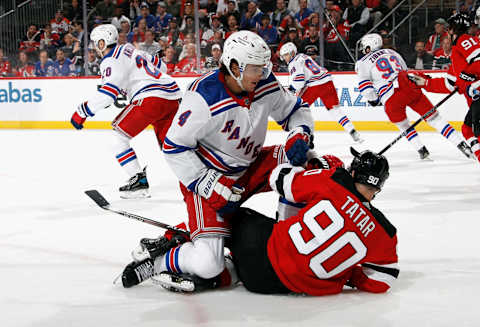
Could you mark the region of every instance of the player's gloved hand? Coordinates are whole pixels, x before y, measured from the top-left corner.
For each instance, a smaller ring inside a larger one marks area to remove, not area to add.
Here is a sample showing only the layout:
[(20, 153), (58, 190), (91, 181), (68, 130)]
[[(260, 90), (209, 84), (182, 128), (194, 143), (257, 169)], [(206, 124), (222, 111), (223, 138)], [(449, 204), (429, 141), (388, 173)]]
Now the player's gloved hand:
[(376, 100), (372, 100), (371, 102), (369, 99), (368, 103), (371, 104), (369, 105), (373, 107), (381, 105), (380, 99), (378, 97)]
[(408, 79), (417, 85), (417, 86), (422, 87), (426, 86), (427, 83), (429, 78), (430, 78), (429, 76), (422, 73), (418, 73), (417, 72), (413, 73), (408, 73), (407, 75)]
[(303, 166), (307, 160), (307, 153), (309, 149), (309, 145), (311, 136), (310, 128), (302, 124), (301, 126), (294, 128), (290, 133), (287, 138), (285, 149), (287, 157), (292, 165), (297, 166)]
[(71, 120), (71, 124), (78, 130), (82, 129), (83, 127), (83, 123), (85, 122), (86, 118), (87, 117), (81, 117), (79, 113), (77, 112), (76, 112), (72, 115)]
[(480, 80), (470, 84), (467, 88), (467, 95), (473, 99), (474, 100), (478, 100), (480, 97)]
[(313, 169), (334, 169), (338, 167), (342, 167), (343, 168), (345, 167), (343, 161), (339, 158), (333, 155), (325, 155), (318, 157), (314, 157), (308, 160), (306, 169), (308, 170)]
[(195, 188), (195, 192), (206, 199), (212, 209), (213, 209), (221, 214), (226, 213), (231, 213), (240, 205), (241, 195), (245, 190), (241, 187), (234, 185), (235, 180), (224, 176), (223, 174), (213, 169), (209, 169), (200, 179)]

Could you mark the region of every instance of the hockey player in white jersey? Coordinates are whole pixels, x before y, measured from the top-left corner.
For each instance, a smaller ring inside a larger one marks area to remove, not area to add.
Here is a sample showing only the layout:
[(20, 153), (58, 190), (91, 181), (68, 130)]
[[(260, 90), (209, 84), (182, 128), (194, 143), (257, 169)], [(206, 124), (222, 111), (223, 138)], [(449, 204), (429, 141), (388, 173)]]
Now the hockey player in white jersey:
[(311, 106), (319, 97), (328, 111), (334, 118), (351, 136), (355, 142), (363, 142), (359, 134), (355, 129), (349, 118), (345, 113), (340, 105), (337, 93), (332, 78), (327, 69), (318, 65), (310, 56), (303, 54), (297, 54), (297, 48), (294, 43), (288, 42), (281, 47), (280, 51), (280, 55), (284, 61), (288, 64), (289, 78), (289, 89), (300, 97)]
[[(407, 67), (403, 58), (396, 51), (389, 49), (382, 49), (383, 42), (380, 34), (366, 34), (360, 41), (360, 49), (364, 56), (356, 64), (355, 68), (359, 81), (359, 90), (372, 106), (384, 105), (385, 111), (391, 122), (395, 123), (401, 131), (409, 129), (409, 133), (405, 136), (409, 142), (418, 152), (422, 160), (429, 156), (429, 152), (422, 143), (415, 129), (410, 127), (406, 114), (406, 107), (408, 106), (422, 116), (434, 107), (417, 85), (408, 78)], [(424, 120), (433, 127), (456, 146), (467, 158), (472, 156), (471, 150), (462, 137), (436, 110)]]
[(96, 112), (113, 104), (121, 93), (127, 96), (129, 103), (115, 119), (112, 123), (116, 139), (115, 152), (117, 161), (130, 178), (127, 184), (119, 188), (121, 198), (149, 197), (146, 170), (141, 168), (135, 152), (130, 145), (131, 139), (137, 135), (149, 125), (153, 125), (158, 142), (162, 146), (168, 128), (177, 110), (181, 92), (175, 81), (166, 72), (166, 68), (159, 59), (136, 49), (133, 45), (128, 43), (124, 45), (117, 44), (118, 38), (117, 29), (111, 23), (95, 27), (90, 36), (99, 55), (103, 58), (100, 65), (102, 77), (102, 84), (98, 91), (86, 101), (79, 105), (71, 119), (72, 125), (77, 129), (82, 129), (86, 118), (94, 116)]
[[(168, 235), (154, 240), (142, 240), (140, 251), (134, 251), (134, 261), (125, 268), (122, 277), (124, 287), (131, 287), (156, 274), (163, 284), (181, 290), (186, 273), (195, 276), (198, 285), (199, 280), (218, 286), (228, 285), (232, 280), (231, 270), (225, 269), (224, 250), (224, 238), (230, 235), (230, 214), (244, 201), (254, 194), (271, 190), (268, 184), (269, 173), (280, 163), (286, 161), (284, 154), (293, 165), (303, 165), (306, 161), (313, 128), (313, 119), (307, 104), (290, 92), (286, 92), (271, 71), (270, 51), (264, 40), (256, 34), (249, 31), (240, 31), (231, 35), (225, 42), (221, 68), (206, 74), (195, 80), (188, 88), (165, 139), (164, 152), (166, 160), (180, 180), (180, 186), (188, 212), (188, 224), (191, 240), (182, 244), (176, 244), (178, 240)], [(285, 148), (281, 145), (264, 147), (269, 116), (289, 132)]]

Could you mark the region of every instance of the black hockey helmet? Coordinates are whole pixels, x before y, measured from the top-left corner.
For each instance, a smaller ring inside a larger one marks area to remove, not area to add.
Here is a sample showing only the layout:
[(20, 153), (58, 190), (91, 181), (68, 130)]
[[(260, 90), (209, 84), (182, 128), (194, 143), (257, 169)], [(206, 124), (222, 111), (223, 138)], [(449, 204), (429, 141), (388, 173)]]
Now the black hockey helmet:
[(452, 15), (452, 16), (448, 18), (447, 22), (449, 26), (449, 29), (452, 29), (454, 34), (459, 35), (467, 33), (471, 25), (471, 20), (469, 16), (465, 14), (461, 13), (457, 13)]
[(364, 151), (360, 153), (352, 147), (350, 149), (354, 158), (349, 168), (350, 173), (354, 172), (353, 177), (355, 182), (375, 187), (380, 190), (389, 176), (389, 165), (387, 159), (382, 155), (380, 155), (369, 150)]

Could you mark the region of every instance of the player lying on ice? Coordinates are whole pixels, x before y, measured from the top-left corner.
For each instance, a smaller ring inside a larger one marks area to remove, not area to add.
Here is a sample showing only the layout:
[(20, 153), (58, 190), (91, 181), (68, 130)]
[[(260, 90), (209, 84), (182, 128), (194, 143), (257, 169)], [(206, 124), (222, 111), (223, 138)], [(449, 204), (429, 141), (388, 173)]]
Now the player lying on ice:
[[(271, 71), (270, 50), (264, 40), (256, 34), (249, 31), (241, 31), (232, 34), (225, 42), (221, 68), (203, 75), (194, 81), (187, 89), (166, 136), (163, 151), (167, 162), (180, 180), (180, 187), (188, 211), (188, 223), (191, 239), (181, 244), (161, 240), (146, 241), (142, 245), (148, 249), (157, 247), (156, 241), (161, 249), (154, 254), (156, 270), (190, 274), (207, 280), (219, 276), (227, 283), (231, 278), (229, 271), (225, 266), (224, 249), (224, 238), (231, 235), (231, 216), (240, 203), (257, 193), (271, 190), (268, 184), (268, 175), (279, 163), (286, 162), (285, 153), (292, 165), (303, 165), (306, 161), (313, 128), (313, 119), (307, 104), (290, 92), (286, 92)], [(285, 146), (263, 147), (270, 116), (289, 133)], [(124, 273), (124, 285), (129, 286), (139, 283), (129, 279), (130, 274), (141, 276), (142, 280), (150, 277), (149, 273), (153, 271), (153, 259), (138, 260), (127, 267)]]
[[(396, 250), (397, 244), (396, 229), (379, 210), (372, 206), (371, 201), (381, 190), (389, 174), (389, 165), (385, 157), (369, 151), (359, 153), (352, 150), (354, 158), (348, 170), (344, 169), (342, 161), (334, 156), (326, 156), (309, 161), (306, 169), (285, 164), (281, 164), (273, 170), (269, 179), (270, 185), (283, 199), (280, 203), (288, 205), (289, 210), (280, 209), (278, 222), (250, 209), (239, 208), (233, 220), (232, 237), (226, 244), (231, 250), (237, 275), (247, 289), (253, 292), (268, 294), (303, 293), (314, 295), (324, 295), (340, 293), (345, 285), (369, 292), (378, 293), (386, 292), (399, 275)], [(172, 290), (189, 291), (216, 288), (226, 284), (220, 277), (205, 280), (183, 274), (162, 271), (157, 260), (165, 260), (160, 256), (155, 257), (155, 251), (150, 251), (151, 258), (146, 259), (150, 264), (151, 268), (146, 275), (126, 269), (122, 277), (124, 286), (129, 287), (155, 275), (162, 286)], [(162, 245), (172, 242), (172, 235), (168, 233), (158, 243)]]

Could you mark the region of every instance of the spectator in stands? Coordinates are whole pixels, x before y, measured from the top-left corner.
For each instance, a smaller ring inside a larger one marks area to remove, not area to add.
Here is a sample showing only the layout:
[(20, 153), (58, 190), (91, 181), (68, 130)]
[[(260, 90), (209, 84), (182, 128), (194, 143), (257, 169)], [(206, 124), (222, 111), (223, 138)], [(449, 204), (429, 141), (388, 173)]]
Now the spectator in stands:
[[(312, 14), (312, 10), (308, 8), (308, 4), (307, 0), (298, 0), (299, 5), (300, 9), (294, 16), (298, 24), (303, 20), (306, 18), (307, 18)], [(291, 0), (293, 1), (295, 0)]]
[(156, 13), (156, 12), (158, 5), (159, 0), (144, 0), (146, 4), (147, 4), (149, 8), (149, 12), (152, 14)]
[(122, 45), (127, 43), (128, 42), (128, 38), (127, 33), (120, 31), (122, 32), (119, 32), (118, 44), (121, 44)]
[(120, 32), (122, 32), (126, 34), (127, 36), (131, 31), (131, 24), (129, 19), (127, 17), (126, 19), (122, 19), (120, 23)]
[(194, 13), (194, 7), (192, 3), (190, 1), (192, 0), (188, 0), (185, 4), (183, 10), (183, 14), (181, 19), (180, 30), (182, 30), (186, 28), (186, 23), (187, 17), (191, 17), (193, 18), (195, 14)]
[(177, 19), (178, 18), (174, 17), (170, 20), (169, 24), (169, 28), (166, 36), (167, 36), (168, 43), (174, 47), (181, 46), (182, 44), (181, 45), (182, 40), (180, 38), (180, 33), (177, 22)]
[(340, 36), (346, 42), (348, 42), (349, 32), (349, 26), (347, 22), (342, 19), (342, 11), (338, 5), (334, 5), (330, 11), (330, 17), (337, 30), (340, 35), (332, 28), (330, 22), (325, 22), (324, 33), (326, 42), (325, 47), (325, 57), (332, 61), (341, 62), (339, 63), (335, 63), (333, 67), (329, 65), (329, 68), (340, 69), (343, 67), (341, 63), (350, 62), (347, 51), (341, 41)]
[[(175, 68), (175, 72), (184, 73), (191, 73), (196, 71), (197, 69), (197, 65), (196, 48), (194, 44), (187, 44), (187, 54), (183, 59), (179, 61)], [(204, 69), (203, 68), (203, 63), (201, 60), (200, 65), (200, 70)]]
[(53, 32), (52, 28), (50, 24), (46, 24), (40, 37), (40, 50), (45, 50), (49, 53), (48, 54), (49, 57), (54, 55), (56, 51), (56, 50), (60, 45), (61, 40), (58, 34)]
[(271, 13), (275, 10), (276, 6), (276, 0), (260, 0), (262, 1), (258, 1), (259, 5), (259, 9), (264, 13)]
[(219, 17), (217, 14), (214, 14), (210, 16), (210, 28), (206, 29), (204, 33), (202, 35), (201, 45), (202, 47), (206, 47), (212, 43), (214, 36), (215, 31), (220, 31), (224, 34), (224, 30)]
[(187, 56), (188, 50), (188, 45), (193, 44), (195, 44), (194, 34), (190, 33), (186, 34), (182, 41), (183, 43), (182, 49), (179, 55), (178, 60), (180, 61), (185, 57)]
[(213, 44), (211, 48), (211, 56), (207, 57), (205, 63), (205, 69), (209, 70), (213, 70), (219, 68), (220, 66), (220, 60), (222, 53), (222, 52), (221, 48), (219, 44)]
[(70, 31), (69, 30), (71, 23), (68, 19), (64, 17), (63, 12), (60, 8), (56, 13), (54, 18), (50, 21), (50, 23), (52, 27), (52, 31), (58, 34), (59, 34), (60, 38), (63, 38), (63, 35)]
[(345, 11), (343, 15), (343, 19), (348, 23), (350, 28), (349, 37), (349, 43), (350, 47), (354, 48), (356, 46), (356, 42), (367, 32), (367, 24), (369, 20), (370, 16), (369, 10), (367, 8), (363, 3), (363, 0), (352, 0), (351, 4)]
[(320, 30), (320, 24), (319, 17), (318, 13), (313, 12), (308, 18), (306, 18), (300, 22), (300, 26), (304, 31), (304, 33), (302, 37), (304, 39), (308, 37), (310, 32), (309, 26), (316, 26), (316, 30), (317, 34)]
[(449, 36), (448, 35), (447, 28), (446, 29), (447, 23), (443, 18), (437, 18), (439, 19), (435, 20), (434, 27), (434, 32), (433, 34), (429, 36), (428, 40), (425, 46), (425, 49), (428, 53), (433, 54), (435, 50), (441, 47), (441, 43), (444, 38)]
[(148, 53), (153, 56), (159, 51), (162, 49), (159, 43), (156, 42), (154, 33), (150, 30), (145, 31), (145, 41), (138, 44), (138, 48)]
[(298, 49), (302, 49), (302, 41), (299, 37), (297, 28), (293, 27), (290, 27), (288, 32), (279, 44), (278, 49), (280, 49), (283, 44), (290, 42), (294, 43), (297, 48)]
[(261, 19), (261, 26), (257, 29), (257, 33), (263, 38), (268, 45), (277, 44), (278, 42), (278, 36), (276, 28), (274, 26), (270, 25), (270, 18), (268, 14), (264, 14)]
[(174, 72), (176, 63), (175, 58), (175, 50), (172, 46), (168, 46), (165, 50), (165, 54), (162, 58), (162, 63), (166, 65), (167, 69), (167, 74), (171, 74)]
[(407, 55), (406, 59), (406, 63), (409, 68), (416, 69), (432, 69), (433, 56), (427, 52), (426, 53), (425, 47), (425, 43), (422, 41), (417, 41), (415, 45), (415, 51), (413, 54)]
[(55, 73), (54, 68), (54, 64), (52, 60), (50, 59), (46, 50), (41, 50), (39, 54), (39, 60), (35, 65), (35, 70), (34, 72), (36, 77), (43, 77), (54, 76)]
[(184, 21), (185, 22), (184, 26), (185, 27), (180, 29), (181, 34), (184, 36), (191, 33), (194, 34), (195, 34), (195, 30), (194, 17), (192, 16), (185, 16)]
[(303, 52), (305, 53), (308, 49), (312, 49), (309, 51), (313, 51), (315, 55), (319, 55), (319, 33), (317, 32), (317, 28), (315, 25), (311, 25), (310, 27), (309, 25), (309, 36), (303, 40), (302, 44), (300, 48), (302, 50), (299, 52)]
[(225, 42), (224, 35), (221, 31), (217, 31), (213, 33), (215, 34), (214, 35), (213, 39), (212, 44), (219, 44), (223, 49), (224, 40)]
[[(389, 31), (391, 31), (394, 27), (394, 22), (396, 23), (400, 22), (404, 15), (404, 14), (400, 8), (399, 10), (397, 10), (387, 18), (386, 19), (379, 27), (379, 29), (383, 29)], [(381, 10), (383, 16), (385, 16), (391, 12), (398, 4), (398, 0), (385, 0), (384, 4), (383, 1), (380, 6), (380, 12)]]
[(25, 35), (20, 43), (19, 51), (23, 51), (22, 50), (27, 52), (27, 54), (36, 56), (36, 53), (39, 49), (40, 45), (41, 33), (37, 30), (37, 26), (33, 24), (31, 24), (28, 28), (26, 35)]
[(54, 73), (55, 76), (75, 76), (76, 74), (74, 65), (70, 59), (65, 57), (65, 53), (64, 53), (63, 49), (57, 49), (56, 56), (56, 60), (53, 65)]
[(123, 14), (123, 10), (121, 6), (117, 6), (115, 9), (114, 13), (114, 17), (112, 18), (111, 23), (113, 25), (119, 30), (121, 29), (121, 22), (125, 20), (130, 20)]
[(10, 76), (11, 72), (11, 64), (4, 55), (3, 49), (1, 47), (0, 50), (0, 77), (6, 77)]
[(64, 56), (72, 61), (72, 63), (76, 63), (77, 58), (75, 57), (82, 55), (80, 46), (80, 42), (74, 40), (73, 36), (69, 33), (67, 33), (64, 37), (64, 46), (61, 47), (62, 51), (63, 49)]
[(446, 37), (442, 39), (441, 47), (437, 49), (436, 49), (433, 55), (433, 60), (432, 69), (443, 69), (447, 70), (449, 67), (451, 63), (451, 59), (450, 58), (452, 50), (452, 43), (450, 37)]
[(149, 6), (144, 2), (142, 2), (141, 6), (140, 4), (141, 15), (137, 16), (135, 20), (134, 26), (138, 26), (140, 20), (144, 19), (146, 21), (148, 29), (149, 28), (153, 28), (155, 24), (156, 18), (151, 13), (150, 15)]
[(16, 67), (14, 69), (14, 75), (17, 77), (34, 77), (35, 75), (35, 68), (29, 61), (27, 55), (25, 51), (20, 51), (19, 54), (18, 63)]
[(80, 49), (84, 47), (84, 34), (83, 25), (81, 21), (74, 21), (73, 24), (73, 29), (71, 33), (71, 34), (73, 37), (74, 41), (79, 42)]
[(201, 2), (200, 3), (200, 7), (205, 11), (207, 15), (215, 14), (217, 11), (217, 5), (216, 0), (207, 0), (207, 3), (205, 4)]
[(114, 16), (115, 14), (115, 7), (117, 7), (113, 4), (112, 0), (100, 0), (95, 7), (95, 15), (98, 16), (102, 17), (103, 20), (107, 20), (109, 18)]
[(77, 0), (71, 0), (71, 4), (65, 4), (64, 10), (65, 14), (64, 15), (69, 21), (73, 21), (77, 20), (81, 21), (83, 17), (83, 10), (81, 6), (79, 5), (79, 1)]
[(175, 0), (166, 0), (166, 11), (174, 17), (180, 17), (180, 4)]
[(136, 17), (141, 16), (140, 1), (141, 0), (130, 0), (129, 17), (132, 21), (134, 21)]
[(254, 1), (249, 1), (248, 3), (246, 12), (242, 15), (240, 23), (240, 29), (245, 30), (251, 30), (255, 31), (257, 26), (261, 24), (260, 20), (263, 14), (257, 6), (257, 3)]
[(88, 51), (86, 66), (83, 71), (81, 75), (88, 76), (97, 76), (101, 74), (100, 71), (100, 63), (97, 57), (96, 52), (93, 48), (89, 48)]
[(466, 0), (462, 1), (459, 1), (459, 7), (458, 7), (460, 12), (469, 15), (475, 11), (475, 9), (477, 1), (473, 0)]
[(287, 8), (285, 4), (285, 0), (277, 0), (276, 2), (276, 6), (275, 10), (272, 15), (272, 25), (274, 26), (278, 29), (280, 24), (287, 15), (292, 15), (291, 11)]
[(233, 33), (237, 31), (239, 31), (238, 21), (235, 15), (232, 14), (228, 16), (227, 27), (227, 29), (225, 35), (225, 39), (226, 39)]
[[(224, 26), (228, 26), (228, 20), (230, 15), (234, 15), (238, 26), (238, 22), (240, 22), (241, 17), (237, 4), (235, 0), (219, 0), (219, 4), (217, 8), (217, 14), (220, 16), (221, 21)], [(219, 10), (218, 8), (220, 8), (220, 3), (224, 3), (222, 2), (227, 2), (227, 6), (225, 10)]]
[(141, 19), (138, 23), (138, 26), (133, 29), (133, 31), (128, 34), (127, 39), (128, 37), (128, 42), (133, 43), (145, 42), (145, 33), (147, 30), (147, 24), (145, 19)]
[(168, 29), (168, 25), (170, 20), (173, 16), (169, 13), (166, 10), (166, 4), (162, 1), (157, 3), (158, 4), (156, 12), (155, 26), (155, 30), (157, 33), (161, 33)]
[(372, 26), (376, 26), (381, 20), (383, 16), (381, 9), (381, 0), (365, 0), (365, 4), (369, 11), (371, 20), (372, 20)]
[(284, 37), (286, 32), (290, 30), (290, 28), (300, 28), (302, 27), (298, 24), (297, 24), (295, 19), (290, 15), (286, 15), (280, 24), (280, 25), (278, 28), (279, 34), (280, 32), (280, 37), (283, 38)]

